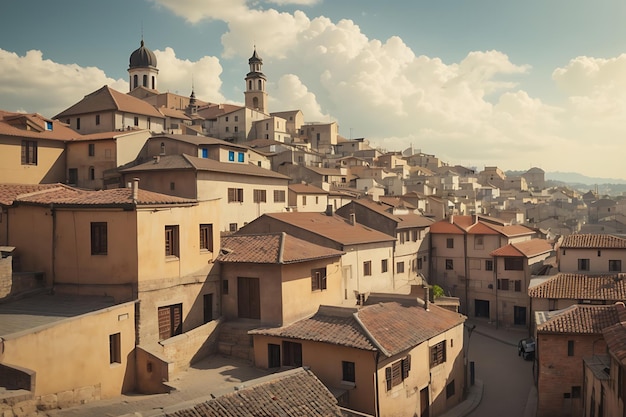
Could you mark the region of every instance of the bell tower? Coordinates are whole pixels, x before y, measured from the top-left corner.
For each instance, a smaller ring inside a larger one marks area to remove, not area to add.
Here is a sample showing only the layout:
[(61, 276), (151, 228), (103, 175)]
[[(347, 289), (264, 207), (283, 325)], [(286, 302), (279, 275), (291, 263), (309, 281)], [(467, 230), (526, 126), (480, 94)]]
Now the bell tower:
[(158, 73), (156, 56), (151, 50), (145, 47), (143, 37), (141, 40), (140, 48), (136, 49), (130, 56), (128, 69), (129, 75), (130, 91), (131, 91), (138, 87), (142, 86), (149, 89), (157, 90), (157, 77)]
[(267, 113), (267, 101), (268, 99), (266, 89), (265, 91), (267, 78), (262, 72), (262, 60), (258, 55), (255, 47), (252, 57), (249, 60), (250, 72), (246, 75), (245, 106), (249, 108), (257, 110), (263, 113)]

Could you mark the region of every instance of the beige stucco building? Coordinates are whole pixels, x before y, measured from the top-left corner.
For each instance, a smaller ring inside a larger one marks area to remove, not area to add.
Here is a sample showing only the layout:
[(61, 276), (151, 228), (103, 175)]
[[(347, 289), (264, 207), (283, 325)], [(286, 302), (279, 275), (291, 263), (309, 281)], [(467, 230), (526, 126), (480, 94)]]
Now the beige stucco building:
[[(259, 329), (250, 332), (254, 338), (254, 365), (263, 368), (308, 366), (330, 390), (335, 392), (341, 406), (371, 415), (392, 416), (421, 416), (438, 415), (461, 401), (463, 390), (463, 328), (464, 316), (432, 305), (428, 307), (407, 296), (403, 300), (372, 296), (372, 304), (359, 308), (321, 306), (314, 316), (283, 327)], [(391, 327), (398, 331), (390, 332)]]
[(565, 237), (557, 246), (558, 250), (557, 252), (559, 271), (564, 272), (584, 274), (613, 273), (623, 272), (622, 268), (626, 268), (626, 239), (604, 234), (597, 235), (589, 234), (573, 234)]

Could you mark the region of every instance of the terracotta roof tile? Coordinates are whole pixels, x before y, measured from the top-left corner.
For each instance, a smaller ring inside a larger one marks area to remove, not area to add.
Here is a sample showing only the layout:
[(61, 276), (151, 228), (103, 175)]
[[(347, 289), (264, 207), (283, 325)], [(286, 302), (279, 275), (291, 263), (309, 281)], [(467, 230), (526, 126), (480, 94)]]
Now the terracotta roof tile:
[(194, 157), (186, 154), (180, 155), (167, 155), (158, 157), (158, 162), (153, 161), (147, 162), (127, 169), (119, 170), (123, 173), (180, 169), (193, 169), (199, 171), (210, 171), (224, 173), (290, 180), (288, 176), (263, 168), (253, 164), (249, 164), (222, 162), (211, 159)]
[(226, 263), (269, 263), (286, 264), (342, 256), (344, 252), (320, 246), (297, 238), (284, 233), (276, 234), (242, 235), (225, 236), (221, 238), (221, 253), (216, 260)]
[(144, 101), (127, 94), (122, 93), (105, 85), (101, 88), (85, 96), (82, 100), (63, 111), (54, 117), (56, 119), (62, 119), (69, 116), (108, 111), (119, 111), (150, 116), (164, 119), (164, 117), (155, 107)]
[(254, 384), (200, 403), (188, 408), (174, 411), (164, 410), (164, 417), (242, 417), (265, 416), (304, 417), (339, 417), (343, 415), (334, 396), (311, 371), (303, 368), (275, 374), (260, 380), (249, 381), (245, 384)]
[(573, 234), (565, 237), (559, 247), (564, 249), (571, 248), (582, 248), (605, 249), (609, 249), (613, 248), (624, 249), (626, 248), (626, 239), (616, 237), (611, 235), (577, 234)]
[(465, 316), (437, 306), (431, 303), (427, 311), (422, 305), (408, 305), (398, 302), (385, 302), (363, 307), (357, 314), (359, 320), (387, 356), (392, 356), (415, 346), (465, 322)]
[[(50, 140), (55, 141), (66, 141), (82, 136), (64, 124), (56, 120), (47, 119), (36, 113), (27, 114), (2, 111), (0, 109), (0, 135)], [(46, 130), (46, 122), (52, 122), (52, 130)]]
[[(622, 320), (618, 323), (608, 327), (603, 330), (603, 334), (609, 351), (621, 362), (622, 366), (626, 365), (626, 322)], [(619, 313), (623, 313), (625, 309), (623, 303), (616, 303), (615, 307), (616, 307)]]
[[(340, 216), (334, 214), (330, 216), (323, 213), (309, 212), (281, 212), (279, 213), (268, 213), (264, 214), (258, 219), (253, 221), (263, 221), (263, 217), (268, 217), (291, 225), (316, 234), (343, 245), (349, 245), (380, 242), (388, 242), (395, 241), (395, 238), (357, 223), (353, 225)], [(245, 234), (245, 225), (243, 229)]]
[(532, 239), (527, 241), (512, 243), (497, 249), (490, 253), (491, 256), (521, 257), (529, 258), (538, 255), (550, 252), (553, 249), (551, 244), (547, 241), (543, 239)]
[(356, 309), (350, 308), (320, 306), (320, 308), (316, 314), (310, 318), (301, 320), (290, 325), (278, 328), (258, 329), (250, 331), (249, 334), (256, 335), (254, 334), (328, 343), (343, 346), (372, 351), (376, 351), (377, 349), (353, 315)]
[(615, 301), (626, 300), (626, 274), (617, 274), (593, 276), (580, 274), (560, 273), (546, 281), (528, 289), (529, 297), (538, 298), (566, 299), (577, 300), (600, 300)]
[(562, 310), (553, 312), (546, 321), (537, 324), (537, 332), (546, 333), (590, 334), (599, 334), (606, 328), (620, 322), (617, 310), (614, 305), (574, 305)]
[(45, 190), (60, 188), (71, 188), (59, 183), (53, 184), (4, 184), (0, 183), (0, 205), (11, 205), (15, 199), (22, 195)]
[(308, 184), (297, 183), (295, 184), (289, 184), (289, 190), (299, 194), (329, 194), (328, 192), (318, 187)]
[(133, 204), (140, 205), (161, 205), (194, 204), (198, 202), (196, 200), (177, 197), (139, 189), (136, 202), (133, 199), (133, 192), (131, 188), (122, 188), (94, 191), (79, 190), (64, 186), (63, 187), (52, 188), (21, 195), (15, 199), (16, 202), (43, 205), (54, 204), (59, 207), (90, 206), (117, 206)]
[(411, 212), (404, 214), (393, 214), (393, 207), (383, 202), (377, 202), (367, 198), (363, 198), (361, 199), (353, 200), (352, 204), (357, 204), (396, 222), (398, 229), (403, 229), (417, 227), (428, 227), (432, 225), (434, 221), (430, 218)]

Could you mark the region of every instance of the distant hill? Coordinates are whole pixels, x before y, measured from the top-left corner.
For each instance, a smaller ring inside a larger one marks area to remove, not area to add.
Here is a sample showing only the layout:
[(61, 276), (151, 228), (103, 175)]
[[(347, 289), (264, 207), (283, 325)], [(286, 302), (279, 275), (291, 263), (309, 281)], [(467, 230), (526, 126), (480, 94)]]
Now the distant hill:
[[(585, 192), (596, 189), (600, 195), (610, 195), (614, 196), (626, 194), (626, 180), (621, 179), (609, 178), (590, 177), (574, 172), (546, 172), (545, 175), (546, 182), (550, 185), (564, 185), (581, 192)], [(506, 176), (519, 176), (527, 171), (505, 171)]]

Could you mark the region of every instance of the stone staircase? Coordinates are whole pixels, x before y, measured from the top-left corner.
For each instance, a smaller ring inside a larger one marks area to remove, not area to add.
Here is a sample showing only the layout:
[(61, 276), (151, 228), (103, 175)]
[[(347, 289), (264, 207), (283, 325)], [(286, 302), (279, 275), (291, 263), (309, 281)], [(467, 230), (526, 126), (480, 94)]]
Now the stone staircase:
[(236, 320), (222, 323), (220, 326), (217, 344), (218, 353), (228, 356), (253, 362), (253, 341), (252, 336), (246, 333), (250, 330), (259, 327), (259, 323), (255, 321), (242, 321)]

